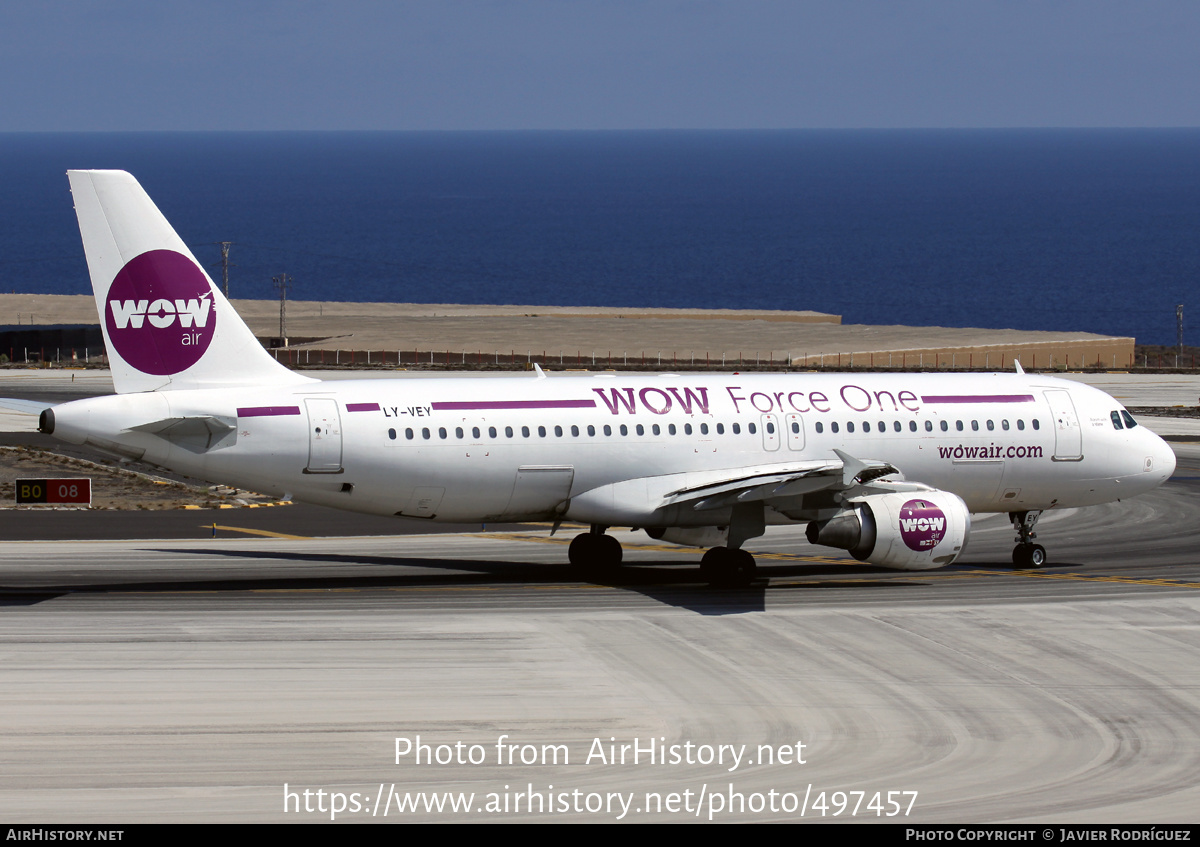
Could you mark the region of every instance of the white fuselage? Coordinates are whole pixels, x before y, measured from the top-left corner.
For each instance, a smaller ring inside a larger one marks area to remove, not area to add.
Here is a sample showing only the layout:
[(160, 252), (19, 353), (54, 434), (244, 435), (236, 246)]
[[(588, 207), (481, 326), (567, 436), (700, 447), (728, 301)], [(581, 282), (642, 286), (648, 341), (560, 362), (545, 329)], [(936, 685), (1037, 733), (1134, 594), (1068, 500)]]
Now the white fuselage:
[[(76, 444), (86, 442), (199, 478), (331, 507), (439, 521), (487, 521), (557, 517), (611, 525), (712, 525), (723, 521), (721, 513), (663, 513), (658, 507), (664, 489), (707, 472), (830, 460), (835, 448), (862, 459), (889, 462), (911, 480), (956, 493), (973, 512), (1014, 512), (1103, 503), (1149, 491), (1175, 469), (1171, 448), (1144, 427), (1118, 427), (1121, 405), (1098, 389), (1038, 375), (815, 374), (623, 376), (608, 373), (554, 378), (467, 378), (328, 381), (278, 387), (144, 392), (78, 401), (55, 407), (56, 435)], [(629, 480), (637, 481), (606, 500), (587, 494)], [(156, 422), (180, 420), (173, 431)]]

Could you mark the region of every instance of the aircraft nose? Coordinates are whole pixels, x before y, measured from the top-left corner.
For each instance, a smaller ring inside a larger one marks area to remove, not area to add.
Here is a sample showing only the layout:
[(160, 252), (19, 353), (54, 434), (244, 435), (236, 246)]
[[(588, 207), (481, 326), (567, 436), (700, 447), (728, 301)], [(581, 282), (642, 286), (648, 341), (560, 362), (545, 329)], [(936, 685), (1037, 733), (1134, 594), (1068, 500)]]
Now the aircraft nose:
[(1169, 479), (1176, 469), (1177, 460), (1174, 452), (1169, 443), (1158, 436), (1156, 448), (1153, 458), (1153, 470), (1160, 475), (1163, 481)]

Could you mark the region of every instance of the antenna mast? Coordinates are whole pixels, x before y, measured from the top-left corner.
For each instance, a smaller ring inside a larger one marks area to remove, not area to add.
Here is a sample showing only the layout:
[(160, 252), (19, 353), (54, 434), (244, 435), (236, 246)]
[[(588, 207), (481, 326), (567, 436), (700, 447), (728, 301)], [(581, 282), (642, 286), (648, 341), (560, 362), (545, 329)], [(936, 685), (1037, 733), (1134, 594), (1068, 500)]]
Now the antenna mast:
[(286, 329), (286, 298), (291, 278), (286, 274), (281, 274), (272, 278), (275, 287), (280, 293), (280, 315), (279, 346), (287, 347), (288, 343)]

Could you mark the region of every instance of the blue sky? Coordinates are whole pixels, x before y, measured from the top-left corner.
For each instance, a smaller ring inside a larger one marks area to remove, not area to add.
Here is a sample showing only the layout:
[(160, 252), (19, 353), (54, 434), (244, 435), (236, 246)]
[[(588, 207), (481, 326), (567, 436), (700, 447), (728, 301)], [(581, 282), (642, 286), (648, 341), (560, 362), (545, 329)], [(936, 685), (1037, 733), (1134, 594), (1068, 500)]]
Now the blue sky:
[(915, 0), (891, 2), (776, 0), (464, 0), (171, 2), (167, 0), (0, 0), (0, 131), (191, 130), (411, 130), (897, 127), (1199, 126), (1200, 113), (1200, 3), (1189, 0), (1062, 0)]

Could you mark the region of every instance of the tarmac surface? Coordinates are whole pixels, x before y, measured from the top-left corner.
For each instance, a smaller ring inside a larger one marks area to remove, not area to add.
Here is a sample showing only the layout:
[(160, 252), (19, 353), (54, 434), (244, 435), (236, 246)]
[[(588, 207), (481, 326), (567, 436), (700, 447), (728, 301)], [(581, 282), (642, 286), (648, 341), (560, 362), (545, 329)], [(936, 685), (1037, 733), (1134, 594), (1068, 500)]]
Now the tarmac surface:
[[(564, 563), (567, 534), (532, 525), (430, 535), (286, 538), (234, 534), (188, 539), (9, 541), (0, 546), (0, 720), (4, 727), (0, 803), (10, 819), (49, 822), (328, 821), (337, 796), (346, 803), (336, 820), (755, 821), (839, 819), (932, 822), (1145, 823), (1195, 822), (1200, 800), (1200, 496), (1200, 445), (1179, 440), (1177, 474), (1158, 491), (1124, 502), (1045, 515), (1037, 527), (1051, 566), (1024, 572), (1011, 566), (1012, 530), (1001, 516), (978, 518), (964, 559), (950, 568), (920, 574), (877, 570), (807, 545), (801, 528), (780, 528), (753, 542), (763, 577), (748, 589), (713, 591), (698, 582), (699, 551), (656, 543), (641, 533), (620, 533), (628, 563), (609, 581), (586, 580)], [(1195, 405), (1198, 380), (1111, 376), (1108, 389), (1132, 406)], [(176, 513), (253, 530), (252, 520), (281, 520), (298, 535), (321, 535), (317, 518), (291, 507)], [(397, 803), (432, 801), (462, 791), (465, 808), (398, 812)], [(103, 516), (152, 533), (155, 513)], [(58, 396), (98, 387), (30, 383), (25, 388)], [(679, 763), (647, 762), (646, 746), (679, 753)], [(434, 762), (396, 753), (419, 737)], [(1200, 421), (1162, 418), (1153, 424), (1186, 430)], [(299, 514), (308, 532), (286, 522)]]

